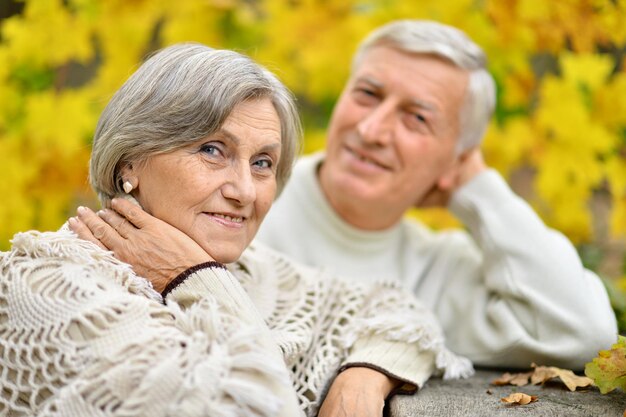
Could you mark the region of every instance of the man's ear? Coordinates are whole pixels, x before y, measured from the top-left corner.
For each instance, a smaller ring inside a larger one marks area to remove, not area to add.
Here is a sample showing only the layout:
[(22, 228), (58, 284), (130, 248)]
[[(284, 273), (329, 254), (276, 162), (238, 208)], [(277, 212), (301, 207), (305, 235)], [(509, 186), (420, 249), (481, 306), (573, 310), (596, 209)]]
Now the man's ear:
[(455, 156), (454, 161), (450, 165), (450, 166), (439, 178), (437, 182), (437, 186), (442, 190), (448, 191), (454, 189), (458, 185), (460, 178), (461, 173), (461, 169), (464, 163), (470, 155), (474, 152), (475, 148), (471, 148), (463, 151), (459, 155)]
[(437, 181), (437, 186), (440, 190), (444, 191), (448, 191), (455, 187), (458, 175), (459, 167), (461, 163), (460, 156), (456, 156), (454, 160), (450, 164), (448, 168), (443, 172)]
[(453, 188), (456, 181), (457, 173), (457, 168), (456, 170), (457, 163), (455, 162), (452, 167), (448, 170), (438, 179), (437, 184), (438, 188), (441, 190), (447, 191)]

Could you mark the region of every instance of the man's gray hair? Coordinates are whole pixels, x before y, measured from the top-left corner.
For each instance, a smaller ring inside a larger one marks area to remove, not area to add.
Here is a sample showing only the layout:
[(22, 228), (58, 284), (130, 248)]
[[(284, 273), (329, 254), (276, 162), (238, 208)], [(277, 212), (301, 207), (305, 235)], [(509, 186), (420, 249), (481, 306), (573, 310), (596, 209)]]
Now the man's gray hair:
[(382, 26), (373, 31), (360, 45), (353, 59), (352, 70), (355, 71), (370, 48), (377, 46), (387, 46), (408, 53), (431, 54), (446, 59), (458, 67), (469, 72), (469, 79), (467, 92), (459, 115), (460, 119), (459, 125), (460, 131), (457, 146), (458, 153), (479, 145), (494, 111), (496, 102), (496, 89), (494, 79), (486, 69), (487, 61), (484, 51), (464, 33), (458, 29), (437, 22), (422, 20), (398, 20)]
[(281, 155), (277, 168), (277, 195), (281, 191), (289, 176), (300, 146), (302, 131), (294, 97), (286, 87), (270, 72), (246, 56), (233, 51), (215, 49), (199, 44), (178, 44), (161, 50), (148, 59), (124, 84), (114, 95), (101, 115), (95, 132), (90, 163), (90, 183), (104, 205), (117, 194), (123, 193), (120, 171), (125, 164), (143, 162), (152, 155), (166, 153), (189, 145), (219, 130), (236, 105), (248, 100), (266, 98), (271, 100), (279, 116), (281, 128)]

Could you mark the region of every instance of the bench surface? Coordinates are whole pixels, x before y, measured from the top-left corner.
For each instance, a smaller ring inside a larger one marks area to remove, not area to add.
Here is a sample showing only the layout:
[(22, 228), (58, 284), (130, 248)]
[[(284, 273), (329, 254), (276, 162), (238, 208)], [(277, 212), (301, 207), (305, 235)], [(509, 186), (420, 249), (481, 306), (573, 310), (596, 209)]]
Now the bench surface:
[[(501, 376), (506, 371), (500, 370), (484, 370), (478, 370), (473, 377), (465, 380), (444, 381), (439, 378), (431, 378), (415, 396), (395, 396), (391, 401), (389, 407), (390, 417), (434, 417), (443, 416), (447, 417), (466, 416), (488, 417), (499, 416), (518, 416), (619, 417), (626, 416), (626, 394), (619, 389), (603, 396), (596, 387), (585, 388), (572, 392), (559, 382), (550, 381), (543, 385), (534, 386), (530, 385), (519, 387), (510, 385), (502, 386), (491, 385), (491, 381)], [(539, 397), (536, 402), (522, 406), (508, 405), (499, 400), (515, 392), (520, 392)]]

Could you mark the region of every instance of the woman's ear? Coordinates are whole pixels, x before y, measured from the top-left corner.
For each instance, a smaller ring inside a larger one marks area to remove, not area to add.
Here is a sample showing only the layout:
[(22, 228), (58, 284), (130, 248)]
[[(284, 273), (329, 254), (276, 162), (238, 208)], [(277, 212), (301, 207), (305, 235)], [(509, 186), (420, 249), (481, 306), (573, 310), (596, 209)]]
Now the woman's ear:
[(135, 189), (139, 186), (139, 180), (138, 173), (137, 164), (127, 163), (122, 166), (120, 170), (120, 174), (122, 182), (122, 186), (126, 194), (130, 194), (131, 191)]

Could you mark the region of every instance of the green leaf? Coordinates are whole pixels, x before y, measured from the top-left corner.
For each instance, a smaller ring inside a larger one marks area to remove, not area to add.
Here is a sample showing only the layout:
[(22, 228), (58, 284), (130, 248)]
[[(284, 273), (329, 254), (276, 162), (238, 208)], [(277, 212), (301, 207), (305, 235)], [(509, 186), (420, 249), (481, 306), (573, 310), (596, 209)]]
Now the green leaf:
[(599, 388), (602, 394), (605, 394), (612, 391), (616, 388), (620, 388), (626, 392), (626, 337), (619, 336), (618, 342), (614, 344), (610, 350), (604, 350), (599, 352), (598, 357), (593, 359), (592, 362), (586, 364), (585, 371), (586, 376), (594, 380), (594, 384)]

